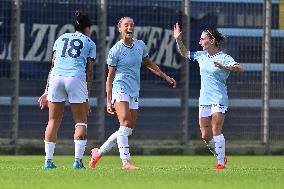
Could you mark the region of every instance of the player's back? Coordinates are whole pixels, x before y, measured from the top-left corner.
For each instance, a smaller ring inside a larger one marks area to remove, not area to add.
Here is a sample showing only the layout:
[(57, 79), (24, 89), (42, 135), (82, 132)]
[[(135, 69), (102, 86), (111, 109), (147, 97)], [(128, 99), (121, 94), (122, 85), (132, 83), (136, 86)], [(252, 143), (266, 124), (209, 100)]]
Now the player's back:
[(96, 59), (95, 48), (96, 50), (95, 44), (89, 37), (79, 32), (74, 33), (66, 33), (62, 35), (56, 40), (54, 44), (53, 51), (55, 51), (55, 57), (54, 66), (52, 70), (52, 75), (58, 75), (65, 76), (78, 77), (84, 79), (86, 78), (86, 72), (85, 74), (87, 59), (88, 57)]

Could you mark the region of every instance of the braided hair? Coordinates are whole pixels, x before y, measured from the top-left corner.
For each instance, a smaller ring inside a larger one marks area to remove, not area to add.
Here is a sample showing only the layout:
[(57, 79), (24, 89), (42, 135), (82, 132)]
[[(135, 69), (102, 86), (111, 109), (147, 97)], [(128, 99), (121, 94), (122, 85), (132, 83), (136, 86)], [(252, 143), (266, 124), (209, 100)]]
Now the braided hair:
[(81, 13), (83, 12), (77, 11), (76, 10), (75, 15), (74, 27), (76, 31), (85, 31), (83, 30), (87, 27), (90, 27), (91, 25), (91, 21), (88, 15), (86, 14)]

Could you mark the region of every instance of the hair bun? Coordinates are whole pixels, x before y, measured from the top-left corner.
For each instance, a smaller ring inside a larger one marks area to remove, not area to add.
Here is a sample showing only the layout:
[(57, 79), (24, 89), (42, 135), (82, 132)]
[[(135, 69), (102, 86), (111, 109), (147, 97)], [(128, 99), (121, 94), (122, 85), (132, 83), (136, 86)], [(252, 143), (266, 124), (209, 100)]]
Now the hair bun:
[(81, 13), (80, 11), (76, 11), (75, 14), (76, 17), (78, 17), (82, 14)]

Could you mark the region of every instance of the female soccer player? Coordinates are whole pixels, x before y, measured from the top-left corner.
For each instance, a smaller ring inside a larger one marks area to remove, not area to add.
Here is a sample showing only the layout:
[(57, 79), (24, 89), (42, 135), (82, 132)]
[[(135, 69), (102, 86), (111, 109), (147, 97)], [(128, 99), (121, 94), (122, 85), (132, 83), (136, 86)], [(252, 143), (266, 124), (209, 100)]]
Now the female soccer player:
[(42, 110), (48, 103), (49, 113), (49, 119), (45, 134), (45, 150), (46, 154), (45, 159), (44, 168), (51, 169), (56, 167), (53, 161), (53, 156), (57, 137), (57, 133), (60, 126), (63, 115), (65, 101), (68, 100), (70, 104), (73, 117), (75, 124), (74, 140), (75, 144), (75, 160), (73, 164), (73, 169), (78, 169), (85, 168), (82, 161), (83, 156), (86, 144), (87, 129), (88, 99), (91, 93), (93, 74), (93, 66), (96, 55), (96, 44), (90, 39), (91, 29), (91, 22), (88, 15), (79, 12), (75, 12), (75, 22), (74, 20), (75, 33), (66, 33), (60, 36), (54, 43), (52, 57), (52, 68), (49, 74), (45, 91), (38, 101)]
[[(92, 158), (89, 164), (89, 168), (95, 168), (96, 164), (103, 154), (107, 153), (115, 144), (117, 142), (122, 163), (122, 169), (129, 169), (134, 170), (139, 168), (130, 162), (130, 155), (128, 139), (136, 125), (136, 121), (138, 112), (138, 101), (140, 85), (140, 72), (141, 62), (151, 71), (158, 76), (165, 79), (174, 89), (176, 86), (176, 81), (160, 70), (158, 66), (152, 63), (152, 62), (148, 56), (148, 51), (143, 41), (139, 40), (133, 38), (134, 28), (134, 22), (132, 18), (128, 17), (124, 17), (119, 20), (117, 27), (121, 35), (121, 40), (119, 41), (110, 49), (107, 60), (108, 68), (108, 75), (106, 83), (107, 105), (107, 112), (111, 114), (117, 114), (120, 126), (118, 130), (110, 136), (104, 144), (99, 149), (95, 148), (92, 151)], [(114, 105), (115, 111), (112, 108)]]
[[(221, 33), (214, 29), (208, 29), (203, 31), (200, 38), (199, 43), (203, 49), (203, 51), (191, 52), (185, 47), (182, 41), (182, 37), (179, 25), (177, 22), (174, 26), (174, 35), (179, 51), (182, 56), (191, 60), (197, 60), (200, 68), (201, 84), (199, 103), (199, 123), (202, 136), (203, 139), (210, 151), (212, 151), (218, 160), (218, 164), (214, 167), (217, 169), (224, 169), (227, 159), (225, 155), (225, 139), (222, 133), (222, 129), (226, 112), (228, 107), (228, 101), (226, 80), (231, 72), (243, 72), (244, 70), (231, 56), (221, 51), (219, 47), (220, 42), (224, 40), (224, 37)], [(212, 149), (209, 145), (215, 146)]]

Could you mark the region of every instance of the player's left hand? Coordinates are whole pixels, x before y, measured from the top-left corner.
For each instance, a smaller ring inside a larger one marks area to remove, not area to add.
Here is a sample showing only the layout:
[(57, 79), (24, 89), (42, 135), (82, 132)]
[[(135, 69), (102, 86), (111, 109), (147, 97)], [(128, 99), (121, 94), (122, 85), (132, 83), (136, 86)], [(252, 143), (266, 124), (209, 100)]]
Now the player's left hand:
[(216, 68), (217, 67), (221, 69), (223, 69), (229, 71), (235, 71), (235, 67), (233, 66), (225, 66), (222, 64), (218, 62), (213, 62)]
[(168, 76), (165, 78), (168, 83), (174, 88), (176, 88), (176, 83), (175, 79), (172, 78)]
[(47, 95), (47, 93), (45, 93), (39, 97), (38, 102), (41, 109), (41, 110), (45, 108), (48, 104)]
[(107, 102), (107, 111), (108, 113), (113, 115), (116, 114), (115, 108), (114, 108), (112, 103), (111, 102)]

